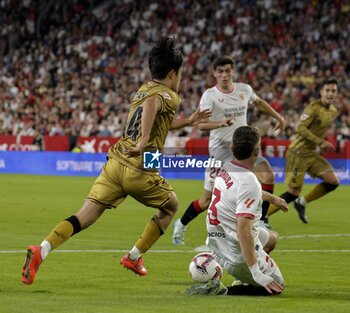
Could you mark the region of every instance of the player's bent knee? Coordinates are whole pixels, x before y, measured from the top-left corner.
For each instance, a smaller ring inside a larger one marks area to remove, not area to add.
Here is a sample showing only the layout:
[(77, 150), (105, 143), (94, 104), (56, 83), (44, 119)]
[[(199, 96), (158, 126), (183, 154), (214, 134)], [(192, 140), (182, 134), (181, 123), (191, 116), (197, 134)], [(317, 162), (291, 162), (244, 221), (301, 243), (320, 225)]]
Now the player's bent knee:
[(179, 202), (177, 197), (175, 193), (171, 191), (169, 201), (164, 205), (164, 209), (165, 207), (167, 213), (170, 215), (174, 216), (177, 211), (179, 207)]
[(301, 191), (301, 187), (294, 187), (288, 186), (288, 192), (292, 195), (296, 197), (298, 197), (300, 195)]
[(275, 176), (273, 172), (272, 171), (270, 172), (266, 172), (262, 173), (262, 179), (264, 184), (268, 184), (270, 185), (274, 184), (275, 178)]
[(274, 184), (275, 179), (275, 175), (270, 165), (265, 161), (264, 161), (255, 166), (255, 170), (254, 171), (257, 176), (260, 183), (267, 184), (271, 185)]
[(199, 201), (199, 205), (202, 211), (204, 211), (208, 209), (210, 202), (211, 199), (205, 198), (207, 199), (200, 199)]
[(269, 230), (269, 236), (268, 241), (265, 245), (264, 247), (264, 251), (269, 254), (270, 253), (274, 250), (277, 244), (278, 240), (279, 237), (277, 232)]
[(86, 200), (81, 208), (75, 215), (75, 216), (79, 221), (82, 230), (87, 228), (91, 225), (96, 222), (96, 221), (103, 213), (105, 209), (105, 206), (99, 203), (90, 200)]

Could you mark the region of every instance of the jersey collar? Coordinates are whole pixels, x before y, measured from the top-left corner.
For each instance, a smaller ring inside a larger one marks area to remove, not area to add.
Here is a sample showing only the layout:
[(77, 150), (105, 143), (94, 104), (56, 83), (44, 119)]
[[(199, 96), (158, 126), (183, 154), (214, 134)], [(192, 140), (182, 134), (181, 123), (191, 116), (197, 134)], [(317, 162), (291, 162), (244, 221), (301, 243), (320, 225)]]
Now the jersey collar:
[(234, 89), (234, 85), (232, 86), (232, 90), (228, 91), (226, 91), (222, 89), (217, 85), (215, 86), (218, 90), (219, 91), (222, 93), (227, 94), (229, 94), (233, 92), (235, 88)]
[(234, 160), (229, 161), (234, 165), (238, 167), (244, 168), (252, 172), (252, 170), (246, 166)]

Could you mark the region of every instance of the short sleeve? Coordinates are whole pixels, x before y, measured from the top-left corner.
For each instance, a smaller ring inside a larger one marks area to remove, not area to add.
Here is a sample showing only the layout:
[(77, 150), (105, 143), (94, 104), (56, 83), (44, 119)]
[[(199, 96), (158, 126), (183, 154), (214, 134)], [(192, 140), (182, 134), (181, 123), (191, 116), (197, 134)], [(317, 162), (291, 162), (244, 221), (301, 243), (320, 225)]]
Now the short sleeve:
[(315, 117), (315, 112), (312, 106), (308, 105), (310, 106), (305, 107), (305, 108), (302, 114), (301, 113), (299, 124), (301, 124), (307, 127), (310, 125)]
[(256, 101), (257, 100), (257, 96), (256, 94), (250, 85), (247, 85), (248, 93), (248, 103), (252, 103)]
[(200, 100), (200, 102), (199, 107), (201, 111), (209, 109), (211, 111), (212, 111), (213, 103), (212, 98), (211, 100), (210, 93), (207, 91), (205, 91), (202, 96)]
[(163, 113), (169, 111), (176, 111), (178, 107), (181, 102), (181, 98), (176, 94), (171, 94), (165, 91), (160, 91), (162, 92), (157, 93), (157, 95), (160, 99), (161, 103), (161, 107), (160, 112)]
[(300, 120), (297, 126), (296, 130), (301, 136), (317, 145), (318, 145), (322, 144), (323, 140), (324, 139), (317, 136), (309, 130), (309, 127), (313, 122), (317, 116), (317, 114), (315, 111), (314, 107), (312, 105), (308, 105), (304, 110), (301, 116), (300, 115)]
[(237, 205), (236, 216), (239, 217), (243, 216), (251, 219), (255, 219), (260, 204), (261, 196), (262, 198), (261, 189), (257, 184), (257, 182), (250, 177), (242, 184), (241, 184), (239, 189), (237, 193)]

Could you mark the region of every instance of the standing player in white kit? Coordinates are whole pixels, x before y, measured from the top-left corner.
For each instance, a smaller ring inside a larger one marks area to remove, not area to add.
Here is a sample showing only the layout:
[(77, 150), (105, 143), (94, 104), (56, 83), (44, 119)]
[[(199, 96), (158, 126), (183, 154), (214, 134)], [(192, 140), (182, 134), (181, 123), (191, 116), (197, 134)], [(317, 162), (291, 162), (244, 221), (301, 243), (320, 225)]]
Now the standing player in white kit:
[[(232, 159), (231, 143), (234, 130), (241, 126), (247, 125), (247, 112), (249, 103), (253, 103), (260, 110), (273, 117), (277, 120), (276, 131), (280, 132), (284, 130), (284, 119), (266, 102), (257, 96), (248, 84), (233, 82), (234, 70), (234, 60), (229, 56), (222, 56), (215, 60), (213, 66), (217, 85), (206, 90), (203, 94), (200, 101), (200, 110), (209, 109), (212, 113), (210, 121), (199, 124), (200, 129), (210, 131), (209, 144), (209, 153), (211, 158), (224, 162)], [(189, 206), (181, 218), (174, 222), (173, 244), (184, 244), (185, 237), (185, 233), (188, 223), (208, 208), (212, 193), (214, 180), (218, 172), (219, 168), (206, 168), (205, 175), (204, 189), (200, 199), (193, 201)], [(254, 167), (254, 171), (258, 178), (264, 191), (273, 193), (274, 181), (274, 174), (267, 160), (259, 156)], [(264, 201), (262, 207), (262, 221), (266, 216), (270, 202)]]

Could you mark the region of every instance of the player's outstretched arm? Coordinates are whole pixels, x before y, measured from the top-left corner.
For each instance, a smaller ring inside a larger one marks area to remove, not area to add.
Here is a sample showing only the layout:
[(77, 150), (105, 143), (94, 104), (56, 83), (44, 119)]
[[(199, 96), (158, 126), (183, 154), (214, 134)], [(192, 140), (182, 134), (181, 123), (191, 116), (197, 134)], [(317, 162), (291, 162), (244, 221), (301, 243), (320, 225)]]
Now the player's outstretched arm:
[(278, 208), (284, 212), (288, 212), (288, 205), (284, 199), (277, 196), (268, 192), (264, 191), (262, 191), (262, 196), (263, 200), (271, 203), (277, 206)]
[(276, 136), (283, 132), (285, 128), (285, 122), (283, 117), (276, 111), (265, 101), (259, 97), (257, 97), (257, 98), (254, 102), (254, 103), (258, 108), (259, 110), (264, 112), (273, 117), (277, 120), (277, 125), (275, 126), (274, 133)]
[(223, 127), (227, 127), (233, 125), (235, 118), (231, 117), (220, 121), (210, 121), (210, 120), (204, 123), (199, 123), (199, 127), (201, 130), (205, 130), (209, 131), (215, 129)]
[(190, 117), (186, 118), (178, 119), (173, 120), (172, 124), (170, 128), (172, 130), (178, 129), (181, 128), (188, 126), (195, 126), (199, 124), (208, 120), (211, 115), (211, 113), (209, 109), (204, 110), (202, 111), (198, 109), (193, 113), (192, 113)]

